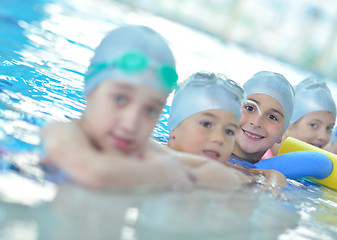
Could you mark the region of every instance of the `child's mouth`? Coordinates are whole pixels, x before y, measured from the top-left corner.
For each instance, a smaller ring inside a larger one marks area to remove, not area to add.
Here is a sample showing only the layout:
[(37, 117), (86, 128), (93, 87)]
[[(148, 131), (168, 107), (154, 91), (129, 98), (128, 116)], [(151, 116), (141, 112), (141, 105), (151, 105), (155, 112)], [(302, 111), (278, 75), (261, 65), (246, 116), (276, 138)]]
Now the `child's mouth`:
[(265, 137), (260, 135), (249, 132), (242, 129), (243, 132), (247, 137), (248, 138), (251, 140), (255, 141), (259, 141), (265, 138)]
[(319, 144), (315, 144), (311, 143), (310, 144), (319, 148), (323, 148), (323, 145)]
[(211, 150), (203, 150), (203, 152), (204, 156), (205, 156), (212, 159), (217, 160), (219, 159), (220, 155), (218, 152)]
[(131, 142), (130, 140), (123, 139), (119, 137), (114, 136), (113, 139), (115, 146), (120, 149), (124, 149), (130, 146)]

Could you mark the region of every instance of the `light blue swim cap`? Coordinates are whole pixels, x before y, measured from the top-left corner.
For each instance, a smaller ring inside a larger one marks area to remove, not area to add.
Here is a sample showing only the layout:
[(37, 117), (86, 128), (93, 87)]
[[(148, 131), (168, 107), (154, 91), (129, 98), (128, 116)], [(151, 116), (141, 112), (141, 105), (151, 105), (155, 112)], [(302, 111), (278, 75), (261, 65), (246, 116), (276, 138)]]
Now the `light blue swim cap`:
[(95, 88), (100, 83), (104, 80), (111, 79), (115, 79), (131, 83), (137, 84), (154, 88), (166, 94), (170, 93), (175, 85), (178, 77), (175, 70), (175, 59), (165, 39), (159, 34), (150, 28), (144, 26), (132, 25), (128, 25), (117, 28), (108, 33), (95, 50), (94, 55), (91, 60), (91, 63), (85, 76), (85, 94), (87, 94)]
[(332, 113), (336, 116), (336, 106), (329, 89), (325, 82), (312, 76), (305, 79), (297, 85), (295, 87), (295, 93), (294, 108), (290, 123), (293, 124), (301, 118), (306, 115), (312, 112), (319, 111), (327, 111)]
[(294, 88), (283, 75), (278, 73), (266, 71), (262, 71), (257, 73), (252, 77), (244, 83), (243, 87), (246, 91), (247, 95), (248, 96), (252, 94), (265, 94), (272, 97), (279, 102), (283, 109), (285, 114), (285, 120), (284, 133), (289, 125), (290, 119), (293, 111), (294, 101)]
[(197, 113), (208, 110), (221, 109), (229, 111), (234, 114), (238, 121), (240, 120), (243, 103), (246, 98), (245, 92), (243, 88), (235, 82), (226, 78), (223, 74), (216, 74), (208, 72), (197, 72), (178, 85), (177, 89), (175, 91), (170, 110), (170, 115), (168, 121), (168, 128), (169, 132), (175, 129), (183, 120)]

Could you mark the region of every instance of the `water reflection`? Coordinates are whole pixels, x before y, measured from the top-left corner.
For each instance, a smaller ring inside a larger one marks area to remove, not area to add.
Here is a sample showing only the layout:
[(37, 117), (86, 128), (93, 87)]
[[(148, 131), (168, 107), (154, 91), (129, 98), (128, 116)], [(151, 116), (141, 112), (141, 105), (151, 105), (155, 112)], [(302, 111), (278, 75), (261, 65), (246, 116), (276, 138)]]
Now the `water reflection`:
[(227, 239), (274, 239), (288, 229), (294, 229), (297, 225), (299, 215), (291, 205), (285, 202), (276, 200), (268, 194), (258, 193), (248, 189), (241, 192), (229, 192), (223, 193), (204, 190), (197, 190), (190, 192), (166, 192), (144, 193), (102, 193), (92, 192), (69, 185), (60, 187), (54, 201), (44, 206), (39, 207), (37, 219), (39, 226), (39, 239), (68, 239), (158, 239), (223, 239), (225, 235)]

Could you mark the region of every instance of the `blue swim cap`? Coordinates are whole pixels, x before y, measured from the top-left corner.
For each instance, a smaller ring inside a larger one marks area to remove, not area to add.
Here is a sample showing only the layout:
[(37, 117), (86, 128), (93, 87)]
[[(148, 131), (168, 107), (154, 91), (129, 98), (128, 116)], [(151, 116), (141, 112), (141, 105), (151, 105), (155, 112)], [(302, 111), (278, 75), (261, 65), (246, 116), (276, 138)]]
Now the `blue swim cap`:
[(95, 50), (91, 63), (85, 76), (85, 94), (91, 92), (101, 81), (109, 79), (114, 79), (136, 84), (142, 85), (154, 88), (166, 94), (170, 93), (175, 85), (178, 77), (175, 70), (175, 59), (165, 39), (159, 34), (150, 28), (144, 26), (132, 25), (128, 25), (117, 28), (108, 33)]
[(294, 88), (283, 75), (278, 73), (266, 71), (261, 71), (252, 76), (250, 79), (246, 81), (243, 87), (246, 91), (247, 95), (248, 96), (252, 94), (265, 94), (272, 97), (279, 102), (283, 109), (285, 114), (285, 120), (284, 133), (289, 125), (290, 119), (293, 111), (294, 99)]
[(336, 116), (336, 106), (329, 89), (325, 82), (312, 76), (305, 79), (297, 85), (295, 87), (295, 94), (294, 107), (293, 114), (291, 119), (290, 124), (293, 124), (301, 118), (306, 115), (312, 112), (319, 111), (327, 111), (332, 113)]
[(168, 129), (170, 133), (173, 130), (185, 119), (197, 113), (208, 110), (221, 109), (232, 112), (236, 117), (238, 122), (240, 120), (243, 103), (246, 98), (245, 92), (243, 88), (235, 82), (226, 78), (223, 74), (217, 74), (206, 72), (197, 72), (178, 85), (177, 89), (175, 91), (170, 110), (170, 116), (168, 120)]

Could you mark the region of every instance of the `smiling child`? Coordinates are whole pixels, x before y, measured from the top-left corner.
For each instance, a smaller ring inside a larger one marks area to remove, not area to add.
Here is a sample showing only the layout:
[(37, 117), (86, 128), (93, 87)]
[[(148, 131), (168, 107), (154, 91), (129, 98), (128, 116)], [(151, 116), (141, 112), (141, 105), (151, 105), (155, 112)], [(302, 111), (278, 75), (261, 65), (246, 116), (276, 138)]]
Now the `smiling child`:
[[(224, 75), (207, 72), (197, 72), (191, 76), (179, 85), (175, 92), (170, 110), (170, 116), (168, 122), (168, 128), (170, 133), (168, 146), (177, 151), (183, 152), (206, 157), (237, 169), (244, 173), (249, 175), (256, 180), (256, 176), (266, 176), (265, 185), (282, 186), (286, 183), (285, 177), (277, 171), (260, 169), (250, 170), (238, 166), (234, 166), (227, 161), (232, 152), (235, 141), (235, 134), (239, 129), (239, 122), (241, 115), (243, 105), (246, 100), (244, 89), (235, 82), (226, 78)], [(242, 182), (247, 180), (242, 178)]]
[(257, 73), (244, 84), (243, 86), (247, 93), (247, 99), (256, 104), (245, 103), (239, 125), (239, 130), (236, 135), (236, 139), (232, 155), (229, 161), (242, 165), (249, 166), (245, 163), (253, 164), (260, 161), (265, 152), (276, 143), (281, 143), (283, 134), (288, 128), (293, 109), (294, 95), (294, 90), (292, 86), (284, 76), (278, 73), (263, 71)]

